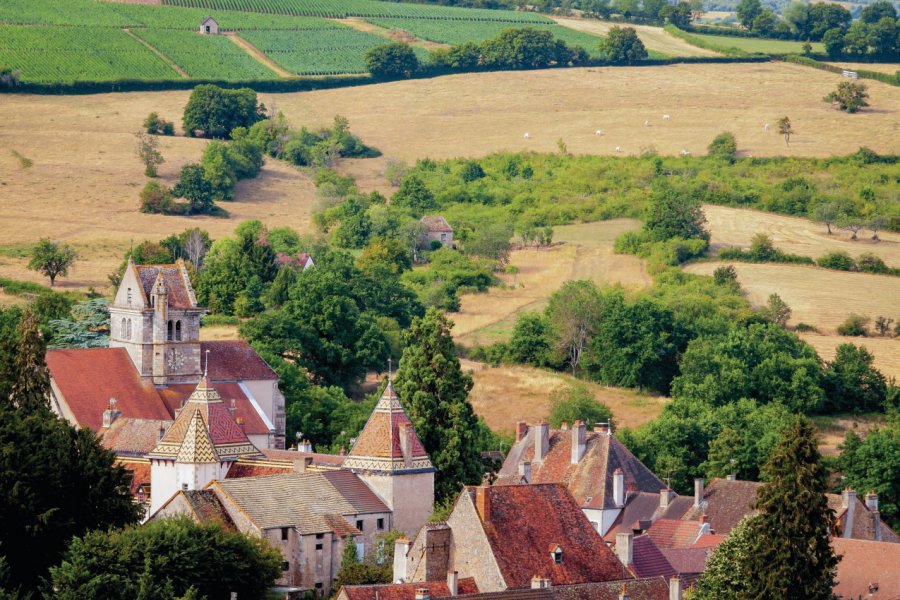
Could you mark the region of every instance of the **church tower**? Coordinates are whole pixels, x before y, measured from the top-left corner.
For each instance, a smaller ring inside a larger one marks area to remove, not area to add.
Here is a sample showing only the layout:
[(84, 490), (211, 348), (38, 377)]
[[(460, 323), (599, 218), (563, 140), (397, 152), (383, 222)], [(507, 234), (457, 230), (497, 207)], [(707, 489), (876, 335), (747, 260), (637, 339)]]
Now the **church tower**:
[(125, 348), (142, 377), (150, 378), (157, 385), (197, 382), (201, 375), (200, 317), (204, 310), (198, 306), (184, 262), (180, 259), (173, 265), (136, 265), (130, 258), (114, 301), (110, 308), (111, 323), (110, 348)]
[(412, 425), (390, 381), (369, 419), (343, 463), (343, 467), (353, 470), (373, 489), (393, 512), (394, 527), (408, 536), (413, 536), (433, 512), (434, 496), (434, 468)]

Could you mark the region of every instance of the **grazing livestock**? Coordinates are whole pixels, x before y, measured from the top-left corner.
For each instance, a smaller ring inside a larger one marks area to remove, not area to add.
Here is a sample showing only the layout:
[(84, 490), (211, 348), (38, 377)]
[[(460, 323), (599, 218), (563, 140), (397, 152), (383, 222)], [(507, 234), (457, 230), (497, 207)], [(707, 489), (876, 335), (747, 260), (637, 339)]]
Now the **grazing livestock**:
[(603, 134), (603, 130), (601, 129), (597, 129), (595, 133), (595, 135), (600, 136), (604, 135)]
[(764, 126), (764, 131), (767, 132), (768, 132), (769, 127), (769, 123), (765, 123)]
[(671, 120), (671, 116), (668, 114), (664, 114), (662, 117), (663, 120), (667, 121)]
[(682, 157), (683, 156), (689, 156), (690, 154), (690, 152), (686, 149), (683, 148), (680, 153)]
[(525, 132), (524, 135), (524, 139), (528, 139), (530, 138), (530, 134), (527, 132)]
[(620, 146), (616, 146), (615, 151), (615, 152), (619, 153), (621, 152), (621, 148)]
[(645, 120), (645, 126), (648, 127), (650, 126), (650, 124), (649, 120)]

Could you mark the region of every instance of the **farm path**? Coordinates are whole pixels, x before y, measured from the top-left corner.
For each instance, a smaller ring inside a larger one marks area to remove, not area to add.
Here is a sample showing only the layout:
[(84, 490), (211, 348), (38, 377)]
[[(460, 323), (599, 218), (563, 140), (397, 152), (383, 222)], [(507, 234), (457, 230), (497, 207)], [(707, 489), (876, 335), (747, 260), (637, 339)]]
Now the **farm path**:
[(328, 19), (341, 24), (346, 25), (363, 32), (387, 38), (393, 41), (403, 42), (415, 47), (419, 47), (429, 50), (441, 48), (449, 48), (450, 44), (444, 44), (420, 38), (407, 31), (398, 29), (388, 29), (369, 22), (359, 17), (349, 17), (342, 19)]
[(189, 75), (173, 60), (164, 54), (159, 50), (132, 32), (127, 28), (123, 28), (123, 32), (124, 32), (147, 48), (162, 59), (180, 75), (183, 79), (190, 79)]
[(272, 71), (282, 78), (299, 78), (299, 76), (286, 70), (275, 62), (254, 45), (234, 32), (227, 32), (224, 35), (258, 62)]

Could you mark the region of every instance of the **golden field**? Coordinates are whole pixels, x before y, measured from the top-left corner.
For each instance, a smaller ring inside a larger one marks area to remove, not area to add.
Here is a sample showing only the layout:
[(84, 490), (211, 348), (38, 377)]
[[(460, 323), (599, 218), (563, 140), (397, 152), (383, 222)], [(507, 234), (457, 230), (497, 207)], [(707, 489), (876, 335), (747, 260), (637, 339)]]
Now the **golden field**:
[(569, 28), (597, 35), (605, 36), (611, 28), (625, 26), (634, 28), (647, 50), (656, 51), (674, 57), (717, 56), (716, 52), (695, 46), (666, 32), (663, 28), (645, 25), (625, 24), (590, 19), (557, 18), (553, 19), (559, 24)]

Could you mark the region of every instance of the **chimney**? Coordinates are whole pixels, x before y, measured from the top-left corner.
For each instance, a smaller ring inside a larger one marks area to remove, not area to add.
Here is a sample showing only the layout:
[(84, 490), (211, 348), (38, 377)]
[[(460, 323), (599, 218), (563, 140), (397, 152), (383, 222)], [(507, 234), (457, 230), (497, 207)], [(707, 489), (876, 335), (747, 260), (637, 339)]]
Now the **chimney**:
[(534, 452), (534, 462), (542, 463), (549, 450), (549, 425), (545, 420), (541, 420), (535, 427)]
[(244, 431), (244, 418), (242, 417), (237, 417), (236, 420), (237, 425), (239, 426), (242, 431)]
[(704, 478), (694, 478), (694, 507), (700, 507), (703, 501), (704, 495)]
[(109, 428), (112, 424), (121, 414), (121, 412), (117, 410), (117, 401), (114, 397), (110, 397), (108, 403), (108, 408), (102, 413), (102, 428)]
[(569, 423), (565, 421), (563, 422), (562, 422), (560, 426), (560, 430), (564, 431), (568, 431), (569, 429)]
[(229, 408), (228, 409), (229, 413), (231, 414), (232, 418), (234, 418), (236, 410), (236, 403), (235, 399), (231, 399)]
[(298, 473), (305, 473), (312, 462), (312, 457), (303, 457), (298, 460), (293, 460), (294, 467), (294, 471)]
[(531, 483), (531, 463), (526, 461), (519, 464), (518, 471), (521, 479), (523, 479), (527, 483)]
[(736, 481), (736, 475), (734, 474), (729, 474), (727, 475), (726, 476), (726, 480), (729, 481)]
[(593, 431), (597, 433), (605, 434), (606, 435), (610, 435), (609, 427), (609, 423), (599, 423), (594, 426)]
[(449, 590), (451, 596), (458, 596), (458, 572), (454, 570), (449, 570), (447, 573), (447, 586)]
[(680, 578), (674, 575), (669, 581), (669, 600), (682, 600), (682, 584)]
[(405, 582), (407, 575), (407, 556), (410, 546), (410, 539), (404, 536), (395, 539), (395, 545), (393, 569), (392, 582)]
[(878, 498), (877, 494), (873, 489), (866, 494), (865, 499), (865, 503), (868, 510), (875, 512), (879, 511), (878, 504)]
[(489, 523), (490, 521), (491, 506), (490, 495), (490, 486), (477, 486), (475, 489), (476, 495), (475, 500), (476, 510), (483, 523)]
[(855, 504), (856, 498), (856, 491), (850, 488), (845, 488), (842, 493), (842, 508), (848, 509)]
[(574, 422), (572, 430), (572, 439), (571, 462), (573, 464), (578, 464), (584, 455), (586, 447), (586, 429), (585, 425), (582, 421), (578, 420)]
[(551, 581), (549, 578), (545, 578), (536, 575), (532, 577), (531, 584), (531, 589), (549, 589), (551, 586)]
[(631, 533), (617, 533), (616, 536), (615, 553), (624, 566), (628, 567), (629, 565), (633, 564), (633, 541), (634, 535)]
[(882, 533), (882, 526), (880, 517), (880, 513), (877, 509), (872, 511), (873, 523), (873, 532), (875, 540), (880, 542), (883, 538)]
[(411, 466), (415, 435), (414, 430), (411, 423), (407, 422), (399, 423), (398, 431), (401, 451), (404, 459), (404, 463), (407, 467)]
[(159, 428), (158, 436), (158, 440), (162, 440), (165, 434), (165, 427), (161, 424)]
[(415, 591), (415, 600), (430, 600), (430, 594), (428, 588), (417, 588)]
[(618, 597), (618, 600), (630, 600), (630, 597), (627, 592), (626, 584), (624, 582), (622, 585), (621, 591)]
[(675, 499), (676, 495), (674, 491), (668, 488), (664, 488), (660, 490), (660, 502), (659, 506), (662, 510), (668, 508), (669, 504)]
[(313, 449), (311, 442), (307, 439), (303, 439), (298, 443), (297, 448), (297, 452), (312, 453)]
[(625, 491), (624, 472), (618, 467), (613, 473), (613, 501), (616, 507), (623, 507), (625, 503)]
[(528, 426), (524, 421), (519, 421), (516, 425), (516, 439), (515, 437), (516, 442), (521, 441), (526, 435), (528, 431)]

